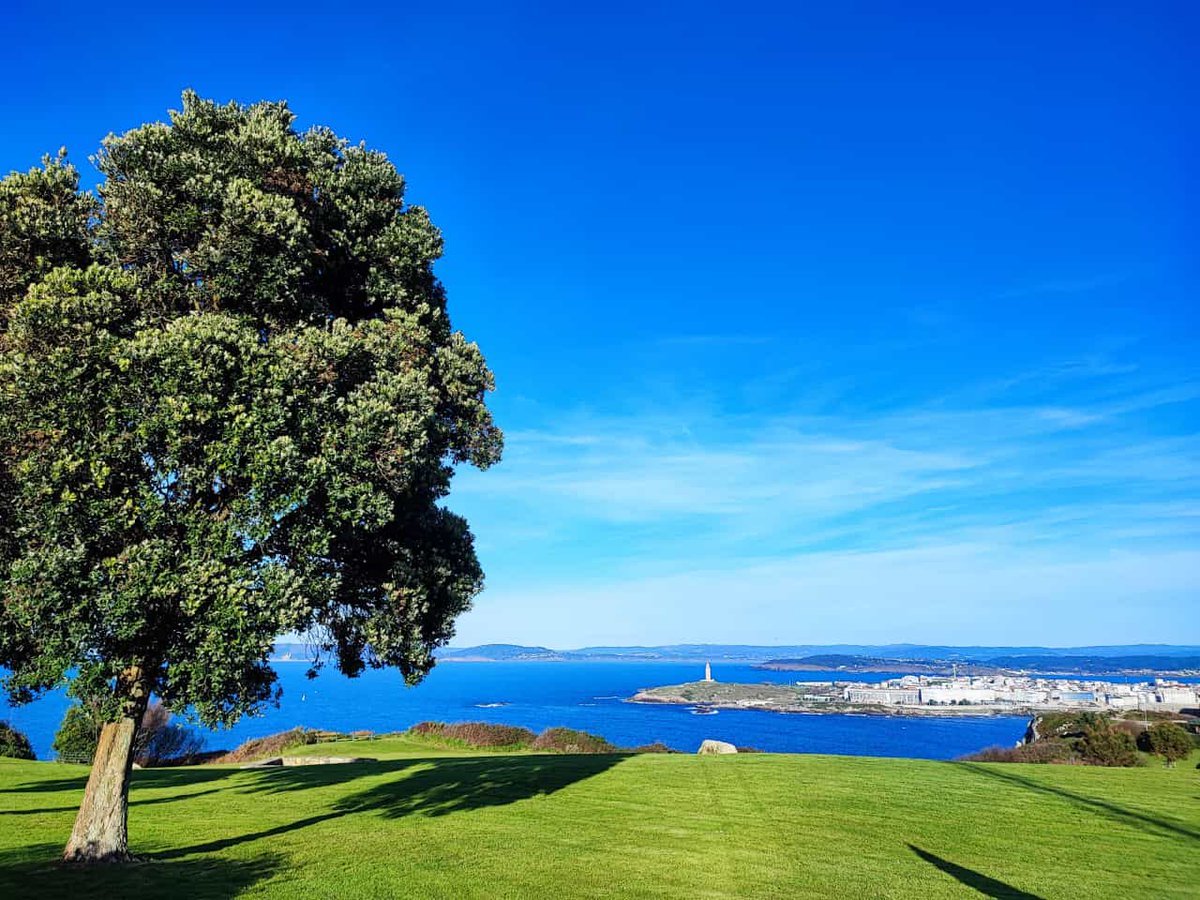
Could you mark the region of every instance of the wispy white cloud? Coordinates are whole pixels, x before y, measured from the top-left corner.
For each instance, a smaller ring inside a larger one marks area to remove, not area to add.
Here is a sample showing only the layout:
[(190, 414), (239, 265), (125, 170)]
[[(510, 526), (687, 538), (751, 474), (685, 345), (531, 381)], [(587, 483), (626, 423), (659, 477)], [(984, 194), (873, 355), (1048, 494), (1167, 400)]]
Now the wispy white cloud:
[[(952, 452), (903, 449), (883, 441), (808, 432), (784, 422), (753, 429), (742, 438), (730, 433), (729, 423), (693, 421), (688, 428), (663, 429), (664, 419), (641, 430), (638, 419), (599, 424), (606, 438), (575, 442), (568, 436), (510, 439), (508, 469), (502, 476), (467, 477), (458, 485), (459, 494), (487, 494), (525, 503), (569, 503), (569, 515), (624, 521), (652, 519), (665, 516), (755, 516), (770, 508), (803, 511), (808, 515), (839, 513), (956, 483), (959, 473), (977, 464), (971, 458)], [(545, 452), (556, 443), (567, 451)]]
[(1109, 484), (1119, 494), (1145, 501), (1146, 483), (1170, 481), (1173, 495), (1200, 485), (1200, 435), (1190, 434), (1161, 438), (1132, 433), (1120, 423), (1127, 414), (1169, 402), (1183, 402), (1196, 394), (1192, 385), (1095, 406), (970, 409), (915, 408), (867, 418), (797, 417), (761, 420), (701, 413), (682, 419), (671, 413), (585, 420), (585, 429), (510, 434), (505, 464), (479, 477), (465, 472), (456, 489), (459, 496), (489, 496), (554, 515), (625, 522), (664, 520), (680, 517), (723, 519), (730, 530), (745, 529), (752, 518), (799, 529), (817, 527), (823, 520), (873, 509), (863, 531), (884, 535), (889, 516), (911, 513), (911, 509), (881, 509), (916, 497), (932, 505), (986, 500), (1000, 514), (1007, 512), (997, 498), (1036, 488), (1050, 504), (1052, 490)]
[(589, 580), (534, 588), (503, 583), (482, 598), (462, 638), (469, 644), (472, 634), (513, 635), (505, 620), (529, 623), (520, 638), (554, 646), (569, 645), (573, 635), (588, 634), (595, 643), (627, 644), (683, 641), (762, 642), (765, 622), (774, 643), (877, 642), (979, 642), (983, 634), (994, 643), (1063, 643), (1065, 620), (1069, 643), (1171, 640), (1185, 642), (1198, 638), (1189, 614), (1200, 587), (1200, 550), (1116, 551), (1099, 557), (988, 543), (960, 543), (871, 552), (819, 552), (768, 561), (730, 561), (720, 565), (693, 564), (689, 570), (658, 576)]
[[(985, 399), (967, 392), (873, 412), (772, 415), (724, 412), (705, 402), (616, 414), (561, 415), (552, 426), (509, 433), (505, 462), (487, 473), (463, 472), (456, 483), (454, 505), (467, 513), (479, 536), (491, 585), (463, 626), (463, 634), (526, 641), (527, 635), (506, 632), (488, 610), (526, 610), (516, 618), (546, 627), (538, 641), (560, 644), (575, 626), (611, 641), (736, 640), (742, 618), (753, 619), (756, 641), (772, 616), (788, 628), (779, 641), (867, 640), (876, 618), (887, 640), (965, 640), (970, 622), (1015, 641), (1036, 640), (1039, 609), (1084, 621), (1095, 608), (1110, 618), (1094, 637), (1101, 642), (1136, 632), (1144, 639), (1200, 639), (1190, 619), (1166, 622), (1200, 596), (1200, 417), (1186, 415), (1200, 398), (1200, 382), (1148, 384), (1136, 367), (1098, 365), (1063, 369), (1081, 390), (1058, 390), (1055, 404), (995, 390)], [(691, 635), (680, 630), (690, 608), (703, 611), (707, 625)], [(896, 621), (910, 622), (911, 630), (896, 634)]]

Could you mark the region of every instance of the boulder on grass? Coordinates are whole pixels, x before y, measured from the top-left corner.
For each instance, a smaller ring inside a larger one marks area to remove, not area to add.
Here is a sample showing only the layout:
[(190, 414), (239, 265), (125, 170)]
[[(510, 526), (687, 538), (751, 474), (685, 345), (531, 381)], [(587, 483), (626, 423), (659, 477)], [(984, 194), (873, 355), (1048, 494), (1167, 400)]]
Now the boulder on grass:
[(702, 743), (698, 751), (698, 755), (710, 755), (735, 754), (738, 752), (735, 745), (722, 741), (705, 739)]

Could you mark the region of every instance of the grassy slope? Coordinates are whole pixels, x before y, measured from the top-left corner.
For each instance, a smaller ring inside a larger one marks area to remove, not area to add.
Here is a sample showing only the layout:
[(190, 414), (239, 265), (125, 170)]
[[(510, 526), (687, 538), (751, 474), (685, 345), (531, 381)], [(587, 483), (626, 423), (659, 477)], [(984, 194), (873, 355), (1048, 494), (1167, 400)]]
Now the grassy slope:
[(51, 863), (68, 835), (86, 771), (79, 767), (0, 760), (0, 897), (229, 897), (238, 894), (279, 897), (913, 897), (1195, 897), (1200, 889), (1200, 808), (1196, 759), (1179, 767), (1120, 770), (1050, 766), (980, 765), (820, 756), (744, 755), (735, 757), (486, 755), (431, 747), (429, 743), (401, 738), (301, 748), (304, 753), (375, 756), (380, 763), (256, 770), (212, 767), (137, 772), (132, 793), (131, 835), (144, 863), (118, 870), (78, 872)]

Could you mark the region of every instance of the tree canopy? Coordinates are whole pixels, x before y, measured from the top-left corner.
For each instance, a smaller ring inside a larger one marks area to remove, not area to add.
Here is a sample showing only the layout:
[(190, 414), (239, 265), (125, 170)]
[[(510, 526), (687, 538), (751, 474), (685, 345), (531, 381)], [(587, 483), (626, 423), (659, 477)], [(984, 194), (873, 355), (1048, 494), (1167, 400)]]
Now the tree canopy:
[(75, 692), (111, 698), (110, 718), (149, 693), (211, 725), (228, 724), (278, 694), (268, 655), (276, 635), (308, 633), (318, 661), (329, 657), (349, 676), (368, 666), (395, 666), (410, 683), (420, 679), (483, 581), (467, 522), (443, 506), (456, 463), (486, 468), (500, 457), (502, 439), (484, 402), (494, 380), (478, 348), (450, 326), (444, 290), (432, 271), (443, 241), (423, 208), (405, 203), (405, 181), (385, 155), (347, 142), (323, 127), (299, 132), (287, 104), (219, 105), (188, 93), (170, 119), (107, 138), (95, 160), (103, 179), (94, 196), (79, 190), (78, 174), (62, 155), (0, 181), (0, 659), (9, 695), (22, 702), (75, 676)]
[(1196, 747), (1196, 743), (1183, 727), (1173, 722), (1159, 722), (1149, 728), (1146, 733), (1147, 741), (1150, 752), (1163, 758), (1165, 764), (1171, 765), (1180, 760), (1186, 759)]

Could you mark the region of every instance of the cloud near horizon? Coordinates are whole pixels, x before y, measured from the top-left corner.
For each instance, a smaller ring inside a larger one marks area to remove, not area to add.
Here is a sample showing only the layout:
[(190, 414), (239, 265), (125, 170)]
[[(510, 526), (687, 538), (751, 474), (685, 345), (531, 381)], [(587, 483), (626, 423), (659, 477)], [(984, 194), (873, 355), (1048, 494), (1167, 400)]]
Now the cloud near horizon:
[(456, 644), (496, 640), (563, 646), (595, 643), (750, 642), (956, 642), (1072, 644), (1145, 641), (1196, 641), (1200, 635), (1189, 612), (1200, 591), (1200, 437), (1191, 426), (1200, 383), (1147, 384), (1133, 366), (1061, 365), (951, 397), (871, 411), (764, 416), (697, 403), (617, 415), (575, 414), (548, 428), (510, 432), (505, 462), (488, 473), (462, 472), (451, 502), (472, 520), (490, 585), (461, 623)]

